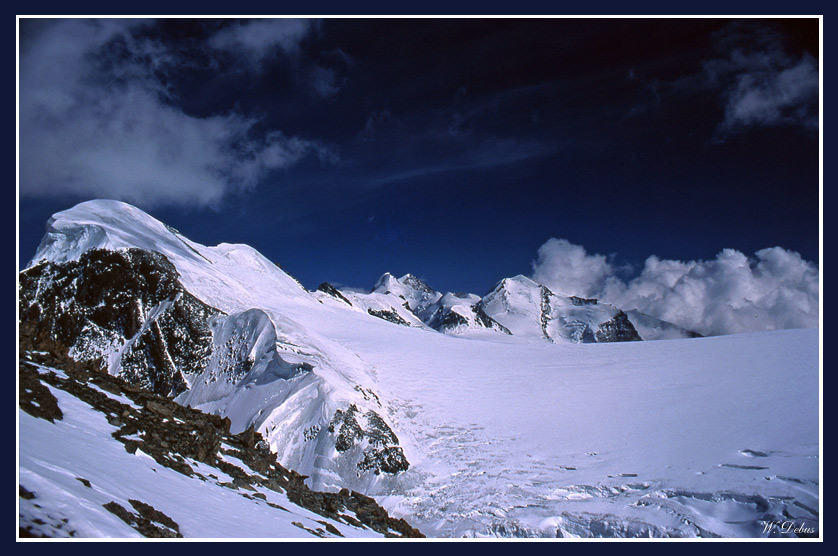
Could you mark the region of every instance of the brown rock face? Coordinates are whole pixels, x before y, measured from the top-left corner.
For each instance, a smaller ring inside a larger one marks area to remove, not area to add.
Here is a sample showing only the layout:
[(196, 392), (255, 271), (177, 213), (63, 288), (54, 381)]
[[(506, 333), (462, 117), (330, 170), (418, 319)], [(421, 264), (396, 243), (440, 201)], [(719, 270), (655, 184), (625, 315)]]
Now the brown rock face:
[[(230, 420), (182, 406), (171, 400), (128, 383), (125, 379), (107, 374), (100, 368), (81, 365), (66, 356), (66, 347), (46, 337), (35, 335), (36, 327), (31, 324), (21, 326), (19, 345), (20, 360), (19, 371), (21, 386), (18, 404), (25, 410), (33, 408), (32, 399), (37, 399), (40, 407), (43, 390), (52, 397), (46, 385), (65, 391), (102, 413), (117, 430), (111, 435), (132, 454), (139, 448), (159, 463), (195, 480), (214, 481), (213, 475), (203, 476), (196, 472), (190, 462), (200, 461), (234, 478), (232, 483), (217, 483), (235, 490), (257, 502), (265, 496), (253, 491), (259, 488), (285, 493), (293, 503), (329, 519), (356, 527), (369, 528), (386, 536), (423, 537), (421, 533), (402, 519), (394, 519), (371, 498), (345, 489), (337, 493), (314, 492), (304, 483), (305, 477), (280, 465), (259, 432), (250, 429), (238, 434), (230, 434)], [(146, 536), (180, 536), (179, 528), (169, 517), (141, 501), (131, 500), (133, 511), (116, 503), (105, 505), (107, 509)], [(37, 417), (59, 419), (61, 411), (56, 402), (47, 414)], [(223, 455), (231, 456), (243, 462), (242, 468), (223, 460)], [(127, 405), (102, 391), (125, 397), (133, 403)], [(21, 486), (20, 496), (24, 498), (38, 495)], [(49, 368), (61, 369), (65, 378)], [(282, 512), (282, 506), (269, 504)], [(332, 531), (327, 527), (322, 534)], [(22, 530), (31, 533), (25, 526)]]
[(158, 394), (175, 396), (187, 388), (183, 373), (199, 373), (205, 368), (212, 351), (212, 337), (207, 320), (220, 311), (203, 303), (183, 289), (174, 266), (162, 254), (136, 249), (119, 251), (95, 250), (84, 253), (79, 260), (58, 264), (43, 262), (19, 274), (20, 320), (35, 326), (35, 334), (66, 345), (71, 356), (79, 362), (107, 368), (115, 362), (120, 366), (119, 374), (131, 382)]

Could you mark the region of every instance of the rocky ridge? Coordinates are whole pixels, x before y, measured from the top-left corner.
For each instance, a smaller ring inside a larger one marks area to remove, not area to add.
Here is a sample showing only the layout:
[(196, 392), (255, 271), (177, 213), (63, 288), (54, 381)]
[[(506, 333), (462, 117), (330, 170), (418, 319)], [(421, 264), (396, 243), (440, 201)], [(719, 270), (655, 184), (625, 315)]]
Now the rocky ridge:
[(204, 303), (185, 290), (179, 281), (176, 269), (162, 254), (138, 249), (115, 251), (97, 249), (83, 253), (79, 260), (60, 263), (42, 262), (21, 272), (19, 278), (19, 305), (21, 322), (34, 323), (40, 335), (67, 344), (70, 356), (80, 362), (101, 367), (137, 385), (166, 396), (175, 396), (188, 388), (187, 374), (198, 375), (206, 368), (212, 353), (212, 335), (207, 321), (223, 312)]
[[(49, 338), (32, 323), (21, 323), (19, 345), (20, 408), (31, 415), (52, 422), (62, 419), (63, 415), (57, 401), (46, 385), (65, 391), (104, 415), (110, 424), (119, 428), (111, 435), (129, 454), (140, 450), (162, 465), (178, 472), (190, 479), (214, 483), (233, 490), (256, 503), (265, 503), (261, 488), (286, 494), (290, 501), (325, 518), (322, 529), (310, 529), (300, 526), (315, 537), (341, 535), (329, 521), (372, 530), (389, 537), (423, 537), (421, 533), (402, 519), (393, 518), (370, 497), (345, 489), (336, 493), (316, 492), (305, 486), (305, 477), (280, 465), (262, 436), (251, 428), (239, 434), (230, 433), (230, 420), (186, 407), (88, 364), (83, 364), (68, 356), (66, 346)], [(133, 511), (113, 501), (104, 507), (146, 537), (180, 537), (179, 527), (172, 519), (140, 500), (131, 500)], [(20, 515), (20, 536), (74, 536), (72, 531), (60, 528), (61, 521), (39, 513), (34, 505)], [(195, 462), (201, 462), (234, 479), (230, 482), (221, 482), (210, 474), (201, 474), (195, 468)], [(20, 484), (20, 499), (31, 500), (38, 498), (38, 492)], [(277, 505), (277, 511), (288, 511)]]
[[(249, 385), (291, 380), (314, 370), (311, 363), (288, 361), (277, 352), (278, 341), (275, 327), (268, 315), (259, 308), (228, 314), (203, 302), (185, 288), (175, 267), (163, 254), (136, 248), (118, 250), (94, 249), (83, 252), (78, 259), (57, 263), (43, 260), (19, 274), (19, 311), (21, 323), (34, 327), (35, 336), (66, 346), (68, 356), (82, 364), (104, 369), (134, 385), (160, 395), (197, 406), (207, 399), (219, 399)], [(374, 473), (396, 473), (409, 467), (395, 434), (387, 427), (390, 433), (382, 443), (351, 452), (357, 469)], [(382, 315), (396, 322), (398, 315)], [(249, 425), (239, 423), (240, 431)], [(382, 423), (383, 419), (370, 409)]]
[(591, 343), (634, 341), (665, 338), (692, 338), (700, 335), (635, 311), (627, 312), (596, 299), (560, 295), (522, 275), (503, 279), (485, 296), (463, 293), (442, 293), (435, 290), (424, 281), (411, 274), (397, 278), (388, 272), (381, 276), (368, 294), (340, 290), (327, 283), (322, 284), (314, 293), (324, 300), (323, 294), (376, 317), (404, 326), (425, 327), (447, 334), (458, 334), (487, 331), (510, 335), (536, 336), (552, 342)]

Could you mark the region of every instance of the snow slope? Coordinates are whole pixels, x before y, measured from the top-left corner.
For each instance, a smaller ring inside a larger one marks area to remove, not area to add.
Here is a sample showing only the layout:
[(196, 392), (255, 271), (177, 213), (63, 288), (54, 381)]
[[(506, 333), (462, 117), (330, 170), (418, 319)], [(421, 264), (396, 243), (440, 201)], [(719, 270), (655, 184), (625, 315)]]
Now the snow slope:
[[(23, 510), (34, 519), (59, 516), (69, 521), (62, 527), (80, 537), (143, 537), (117, 517), (101, 508), (112, 500), (129, 509), (129, 499), (138, 499), (163, 512), (179, 524), (181, 533), (187, 537), (209, 538), (220, 537), (300, 537), (309, 535), (292, 523), (297, 520), (312, 529), (321, 528), (322, 517), (292, 505), (287, 497), (263, 488), (267, 501), (294, 509), (292, 514), (275, 510), (266, 504), (256, 504), (230, 489), (194, 479), (190, 481), (181, 474), (160, 465), (144, 453), (130, 454), (109, 436), (117, 429), (107, 423), (105, 418), (68, 394), (54, 388), (53, 392), (67, 417), (53, 424), (20, 412), (20, 483), (37, 497), (30, 502), (22, 501)], [(370, 531), (355, 530), (345, 525), (336, 524), (345, 536), (379, 536)], [(221, 475), (219, 471), (193, 462), (196, 471), (219, 476), (219, 480), (232, 482), (233, 478)], [(59, 521), (38, 531), (54, 535), (61, 534), (53, 528)], [(86, 479), (92, 486), (88, 487), (76, 478)], [(79, 505), (94, 511), (76, 511)], [(43, 457), (50, 454), (61, 457)]]
[[(83, 203), (54, 215), (47, 224), (47, 233), (29, 267), (41, 261), (61, 262), (78, 259), (85, 251), (98, 248), (115, 250), (133, 247), (162, 253), (176, 268), (185, 289), (205, 303), (230, 315), (226, 320), (257, 324), (258, 334), (251, 340), (265, 349), (264, 338), (274, 339), (277, 356), (270, 354), (240, 381), (232, 384), (217, 383), (211, 369), (178, 399), (196, 408), (230, 417), (236, 432), (252, 426), (267, 437), (285, 465), (309, 477), (311, 486), (317, 490), (347, 487), (362, 491), (368, 483), (383, 479), (372, 473), (357, 474), (357, 453), (336, 454), (328, 428), (336, 412), (354, 405), (365, 411), (382, 412), (379, 399), (370, 395), (373, 383), (367, 368), (358, 357), (319, 333), (313, 323), (328, 318), (333, 311), (344, 312), (342, 308), (329, 307), (307, 291), (294, 279), (249, 246), (226, 244), (208, 247), (192, 242), (137, 208), (119, 201), (97, 200)], [(215, 344), (225, 344), (229, 338), (217, 336), (241, 335), (218, 324), (214, 333)], [(275, 361), (274, 372), (256, 372), (269, 365), (269, 360)], [(248, 345), (246, 338), (239, 338), (238, 350)], [(362, 321), (380, 320), (366, 314), (361, 314)], [(254, 318), (254, 309), (268, 319)], [(293, 373), (294, 368), (312, 372)]]
[[(55, 215), (35, 259), (67, 260), (92, 247), (160, 249), (176, 267), (188, 292), (231, 315), (259, 309), (275, 326), (277, 352), (288, 365), (310, 365), (310, 373), (271, 373), (275, 381), (244, 381), (218, 391), (208, 388), (189, 404), (227, 416), (242, 426), (255, 425), (270, 441), (282, 464), (310, 476), (314, 487), (336, 490), (344, 485), (375, 496), (389, 510), (431, 536), (639, 536), (766, 536), (765, 522), (793, 519), (817, 527), (819, 513), (818, 330), (793, 330), (686, 340), (595, 344), (545, 343), (541, 292), (520, 278), (513, 293), (525, 302), (483, 307), (514, 335), (489, 332), (476, 336), (448, 336), (424, 327), (396, 325), (327, 294), (306, 292), (296, 281), (248, 246), (207, 247), (191, 242), (133, 207), (116, 202), (92, 201)], [(412, 466), (398, 475), (359, 473), (327, 440), (331, 417), (357, 403), (360, 414), (373, 409), (393, 427)], [(243, 349), (263, 345), (267, 334), (243, 343)], [(547, 336), (560, 338), (556, 323), (546, 322)], [(591, 307), (570, 302), (563, 310), (589, 311)]]
[[(123, 433), (119, 428), (136, 417), (124, 418), (128, 411), (145, 417), (145, 426), (161, 426), (155, 419), (167, 421), (164, 415), (151, 416), (163, 406), (142, 405), (107, 386), (107, 391), (93, 383), (79, 383), (59, 368), (23, 363), (32, 369), (27, 376), (53, 377), (27, 380), (28, 408), (19, 410), (19, 526), (28, 536), (65, 537), (111, 537), (176, 536), (204, 538), (382, 537), (382, 533), (368, 527), (353, 518), (320, 515), (298, 504), (291, 498), (292, 486), (281, 487), (264, 480), (265, 469), (255, 470), (234, 454), (242, 454), (222, 440), (219, 463), (211, 464), (188, 456), (179, 460), (188, 471), (180, 471), (142, 450), (154, 441), (142, 431), (144, 442), (132, 453), (115, 437)], [(123, 417), (116, 417), (91, 400), (90, 390), (119, 407)], [(59, 412), (47, 418), (36, 409), (48, 404), (51, 397)], [(130, 525), (129, 521), (141, 521), (140, 516), (150, 520), (155, 532)], [(169, 454), (177, 454), (178, 447), (170, 445)], [(167, 419), (186, 425), (175, 415)], [(56, 380), (70, 386), (56, 387)], [(344, 516), (353, 513), (343, 507)], [(48, 390), (33, 395), (33, 390)]]

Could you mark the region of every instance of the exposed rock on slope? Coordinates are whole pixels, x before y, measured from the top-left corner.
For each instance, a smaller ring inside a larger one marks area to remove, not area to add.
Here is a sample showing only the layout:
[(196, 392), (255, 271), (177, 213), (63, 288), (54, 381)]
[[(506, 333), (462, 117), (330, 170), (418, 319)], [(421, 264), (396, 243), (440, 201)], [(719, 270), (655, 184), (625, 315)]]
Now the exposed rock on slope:
[(366, 311), (371, 315), (377, 317), (390, 322), (404, 326), (409, 326), (409, 323), (396, 312), (392, 310), (378, 310), (370, 308)]
[(330, 433), (336, 434), (335, 448), (340, 452), (345, 452), (357, 447), (361, 450), (365, 444), (368, 448), (363, 451), (363, 458), (357, 466), (360, 471), (371, 470), (376, 474), (383, 472), (394, 474), (409, 469), (409, 464), (402, 449), (399, 445), (399, 440), (390, 428), (378, 414), (371, 410), (362, 413), (356, 405), (352, 404), (345, 410), (338, 410), (329, 425), (328, 429)]
[(612, 319), (599, 325), (596, 335), (597, 342), (637, 341), (641, 341), (641, 338), (628, 318), (623, 311), (619, 311)]
[[(291, 503), (320, 515), (328, 521), (320, 521), (324, 528), (314, 528), (298, 525), (303, 533), (318, 536), (343, 536), (335, 526), (342, 525), (375, 531), (385, 536), (422, 537), (421, 533), (401, 519), (394, 519), (371, 498), (345, 489), (337, 493), (312, 492), (304, 483), (304, 477), (280, 465), (260, 434), (251, 429), (239, 434), (231, 434), (229, 420), (186, 407), (67, 357), (63, 345), (39, 335), (33, 323), (21, 325), (20, 352), (21, 409), (35, 417), (53, 422), (64, 418), (50, 388), (68, 393), (105, 417), (117, 429), (111, 435), (130, 454), (141, 452), (151, 457), (159, 464), (183, 475), (183, 482), (198, 481), (228, 488), (253, 501), (254, 518), (266, 505), (279, 512), (295, 511), (267, 502), (265, 491), (284, 494)], [(130, 500), (133, 511), (113, 500), (102, 507), (145, 536), (181, 536), (180, 527), (171, 517), (140, 500)], [(21, 536), (75, 536), (71, 529), (61, 527), (60, 516), (47, 515), (48, 509), (37, 503), (39, 491), (31, 486), (21, 485), (21, 498), (31, 503), (21, 504), (20, 524)], [(227, 483), (205, 472), (209, 468), (216, 469), (217, 476), (233, 478)], [(78, 480), (91, 489), (91, 481), (83, 477)], [(78, 512), (94, 512), (95, 508), (85, 507)], [(248, 516), (231, 516), (231, 519), (248, 519)], [(141, 488), (155, 489), (152, 483)]]
[[(35, 335), (66, 345), (70, 357), (81, 363), (101, 367), (133, 384), (197, 408), (221, 401), (210, 409), (223, 415), (230, 409), (224, 399), (238, 400), (239, 404), (265, 404), (263, 399), (239, 399), (239, 394), (260, 386), (272, 388), (269, 396), (280, 401), (297, 387), (305, 388), (307, 383), (295, 379), (314, 370), (313, 364), (296, 357), (279, 356), (276, 328), (270, 317), (261, 309), (250, 309), (228, 315), (200, 300), (185, 289), (173, 264), (162, 254), (135, 248), (115, 250), (95, 249), (82, 252), (78, 259), (59, 263), (43, 261), (20, 273), (20, 322), (35, 325)], [(396, 440), (386, 445), (365, 445), (343, 458), (354, 458), (355, 470), (391, 473), (406, 470), (409, 465)], [(264, 405), (230, 413), (235, 433), (259, 425), (271, 430), (276, 428)], [(327, 420), (338, 408), (312, 408), (312, 412), (325, 412)], [(320, 442), (321, 451), (332, 452), (332, 446)], [(295, 439), (286, 437), (279, 440), (292, 443)], [(293, 406), (288, 413), (300, 413)]]
[(205, 369), (212, 353), (212, 334), (207, 322), (211, 316), (221, 315), (220, 311), (203, 303), (183, 288), (173, 265), (163, 255), (138, 249), (120, 251), (94, 250), (83, 253), (79, 260), (56, 264), (45, 261), (20, 273), (20, 321), (36, 323), (39, 334), (68, 345), (70, 355), (78, 361), (103, 367), (112, 373), (159, 394), (173, 396), (187, 389), (186, 373), (197, 375)]
[(352, 306), (352, 303), (344, 296), (333, 286), (327, 282), (323, 282), (318, 286), (317, 291), (323, 292)]

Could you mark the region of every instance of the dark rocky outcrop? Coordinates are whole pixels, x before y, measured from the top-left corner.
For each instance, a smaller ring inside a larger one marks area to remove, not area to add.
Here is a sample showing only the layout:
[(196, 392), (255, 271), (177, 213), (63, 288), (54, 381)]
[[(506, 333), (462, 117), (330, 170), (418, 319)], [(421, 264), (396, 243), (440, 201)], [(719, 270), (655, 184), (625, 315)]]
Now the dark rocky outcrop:
[(507, 335), (512, 335), (511, 331), (491, 317), (484, 311), (481, 305), (478, 303), (470, 307), (476, 318), (477, 322), (486, 328), (497, 330)]
[(552, 339), (548, 331), (548, 325), (550, 321), (552, 310), (550, 303), (550, 298), (553, 294), (549, 289), (544, 286), (540, 286), (540, 297), (541, 301), (540, 312), (540, 324), (543, 335), (545, 339), (552, 341)]
[(393, 323), (405, 326), (410, 326), (408, 322), (405, 320), (393, 310), (382, 310), (368, 309), (368, 313), (371, 315)]
[(208, 319), (220, 311), (203, 303), (184, 289), (174, 266), (162, 254), (136, 249), (118, 251), (96, 250), (85, 252), (79, 260), (58, 264), (42, 262), (19, 273), (20, 322), (35, 323), (35, 333), (65, 344), (73, 358), (83, 363), (115, 370), (128, 381), (162, 395), (174, 396), (187, 389), (184, 372), (201, 373), (211, 356), (212, 340)]
[(388, 446), (383, 448), (371, 450), (364, 453), (364, 459), (358, 464), (358, 468), (363, 471), (371, 470), (376, 474), (383, 472), (393, 474), (403, 471), (405, 471), (409, 468), (409, 464), (405, 456), (402, 448), (397, 446)]
[(457, 312), (453, 310), (444, 307), (440, 307), (428, 321), (428, 325), (436, 330), (441, 331), (449, 330), (468, 325), (468, 320)]
[(129, 500), (135, 511), (131, 512), (113, 500), (102, 506), (147, 538), (182, 538), (178, 524), (168, 516), (144, 502), (133, 500)]
[[(253, 491), (258, 487), (285, 493), (293, 503), (327, 518), (357, 527), (367, 527), (386, 536), (420, 537), (424, 536), (402, 519), (394, 519), (371, 498), (345, 489), (336, 494), (313, 491), (304, 483), (305, 477), (280, 465), (260, 434), (251, 429), (238, 434), (230, 433), (230, 420), (185, 407), (93, 366), (79, 363), (68, 356), (66, 346), (42, 334), (34, 323), (21, 323), (19, 339), (19, 375), (29, 375), (20, 383), (31, 384), (35, 381), (66, 392), (103, 414), (109, 423), (118, 429), (111, 435), (131, 453), (139, 449), (159, 463), (195, 480), (210, 481), (237, 491), (243, 496), (255, 500), (265, 496)], [(179, 530), (175, 522), (142, 501), (132, 500), (133, 512), (114, 501), (106, 508), (145, 535), (178, 536)], [(398, 466), (398, 458), (389, 443), (398, 439), (374, 411), (364, 414), (365, 427), (345, 434), (346, 439), (366, 438), (371, 446), (382, 452), (378, 456), (373, 449), (370, 458), (384, 462), (378, 466), (383, 472)], [(232, 483), (219, 483), (211, 474), (201, 475), (189, 462), (200, 461), (234, 478)], [(21, 531), (34, 536), (38, 522), (21, 516)], [(242, 467), (226, 462), (222, 455), (229, 455), (244, 463)], [(21, 485), (20, 494), (25, 500), (37, 495)], [(28, 406), (25, 389), (21, 388), (20, 407)], [(49, 529), (59, 535), (60, 521)], [(275, 504), (268, 504), (281, 512), (285, 509)], [(130, 405), (119, 400), (123, 397), (131, 401)]]
[(339, 452), (346, 452), (366, 439), (368, 445), (363, 451), (363, 459), (358, 464), (359, 471), (372, 471), (376, 474), (383, 472), (393, 474), (407, 470), (409, 465), (395, 433), (377, 413), (371, 410), (362, 413), (354, 403), (344, 410), (337, 410), (328, 427), (329, 432), (336, 435), (335, 446)]
[(581, 306), (594, 305), (598, 304), (598, 299), (592, 298), (585, 298), (574, 296), (570, 296), (569, 298), (571, 302), (574, 306)]
[(323, 282), (318, 286), (317, 291), (323, 292), (344, 302), (351, 306), (353, 304), (335, 288), (327, 282)]
[(54, 395), (50, 391), (47, 387), (42, 384), (38, 377), (38, 373), (34, 370), (28, 367), (21, 367), (19, 374), (19, 405), (22, 410), (35, 417), (44, 419), (52, 422), (63, 419), (63, 414)]
[(597, 342), (613, 342), (636, 341), (641, 341), (642, 339), (626, 315), (623, 311), (619, 311), (612, 319), (601, 324), (595, 334)]

